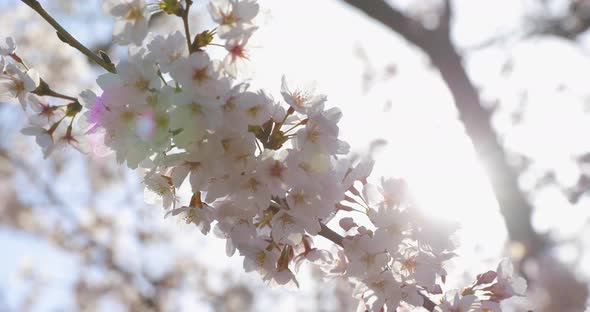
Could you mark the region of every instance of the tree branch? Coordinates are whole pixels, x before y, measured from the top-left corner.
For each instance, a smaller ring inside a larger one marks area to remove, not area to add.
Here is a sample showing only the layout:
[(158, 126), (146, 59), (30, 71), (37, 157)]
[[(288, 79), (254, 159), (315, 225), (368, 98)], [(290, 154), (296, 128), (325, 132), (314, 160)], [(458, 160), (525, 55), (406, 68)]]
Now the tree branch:
[(528, 255), (532, 256), (538, 253), (546, 243), (533, 229), (530, 218), (532, 211), (532, 207), (525, 196), (520, 190), (518, 183), (518, 175), (507, 162), (505, 152), (496, 135), (491, 124), (491, 113), (482, 106), (478, 93), (468, 76), (463, 66), (461, 57), (458, 53), (451, 40), (449, 30), (444, 26), (452, 14), (450, 0), (446, 1), (441, 24), (436, 30), (428, 30), (418, 22), (408, 17), (382, 0), (343, 0), (347, 3), (396, 32), (408, 41), (423, 50), (429, 57), (440, 72), (441, 76), (451, 93), (467, 134), (471, 140), (480, 159), (484, 163), (509, 234), (510, 238), (525, 245)]
[(48, 14), (37, 0), (20, 0), (24, 3), (30, 7), (35, 11), (49, 23), (57, 32), (57, 36), (64, 42), (68, 44), (78, 50), (96, 63), (101, 66), (108, 71), (112, 73), (116, 73), (115, 65), (105, 60), (96, 54), (91, 51), (83, 45), (78, 41), (68, 32), (52, 17)]
[(318, 235), (322, 236), (336, 244), (342, 247), (343, 247), (343, 237), (338, 234), (334, 231), (325, 225), (326, 224), (321, 223), (321, 229)]

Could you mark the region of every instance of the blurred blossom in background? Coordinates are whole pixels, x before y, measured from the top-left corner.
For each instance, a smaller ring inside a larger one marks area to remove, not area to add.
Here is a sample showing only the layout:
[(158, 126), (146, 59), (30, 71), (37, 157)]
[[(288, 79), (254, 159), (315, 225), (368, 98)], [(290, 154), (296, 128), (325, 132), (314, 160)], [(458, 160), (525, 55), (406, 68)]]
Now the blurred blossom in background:
[[(161, 209), (145, 204), (138, 174), (114, 162), (114, 157), (87, 157), (70, 148), (45, 159), (33, 140), (19, 133), (25, 121), (18, 104), (0, 102), (0, 311), (354, 311), (357, 307), (349, 286), (340, 281), (322, 281), (311, 267), (303, 271), (298, 292), (268, 288), (257, 275), (244, 273), (239, 257), (226, 258), (224, 242), (172, 219), (164, 219)], [(451, 263), (449, 280), (465, 286), (478, 273), (495, 268), (501, 256), (521, 257), (524, 246), (509, 241), (506, 225), (491, 187), (458, 115), (450, 92), (426, 54), (387, 28), (341, 1), (316, 1), (260, 0), (262, 20), (252, 61), (257, 77), (255, 86), (278, 90), (281, 75), (315, 81), (330, 103), (343, 111), (342, 135), (358, 153), (374, 152), (377, 162), (374, 174), (406, 178), (420, 208), (442, 220), (461, 223), (459, 257)], [(590, 233), (587, 226), (590, 215), (590, 88), (588, 84), (590, 69), (590, 0), (453, 0), (452, 37), (485, 108), (493, 113), (492, 124), (515, 171), (519, 173), (520, 188), (534, 208), (529, 217), (536, 233), (551, 244), (519, 267), (529, 280), (529, 297), (514, 301), (507, 311), (534, 307), (536, 311), (583, 311), (588, 299)], [(59, 40), (50, 26), (26, 6), (14, 0), (0, 0), (0, 36), (15, 36), (20, 52), (55, 87), (75, 95), (84, 88), (97, 89), (93, 78), (103, 70), (92, 66), (81, 54)], [(42, 0), (47, 10), (88, 47), (109, 51), (114, 61), (127, 52), (110, 46), (112, 21), (101, 12), (101, 1)], [(438, 1), (394, 0), (389, 3), (428, 28), (436, 26), (442, 3)], [(212, 21), (198, 0), (191, 20), (194, 30), (204, 29)], [(177, 20), (155, 17), (149, 27), (155, 33), (182, 27)]]

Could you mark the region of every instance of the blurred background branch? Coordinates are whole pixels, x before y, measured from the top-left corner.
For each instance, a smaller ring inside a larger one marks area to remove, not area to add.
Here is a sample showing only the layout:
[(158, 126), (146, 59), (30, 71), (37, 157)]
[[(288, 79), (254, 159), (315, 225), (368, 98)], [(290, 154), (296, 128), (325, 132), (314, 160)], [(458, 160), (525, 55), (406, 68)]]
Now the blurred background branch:
[(532, 208), (525, 195), (520, 189), (518, 182), (518, 175), (512, 167), (508, 164), (506, 154), (491, 124), (491, 113), (482, 105), (478, 92), (468, 76), (463, 66), (462, 59), (451, 39), (450, 32), (450, 27), (452, 12), (452, 5), (449, 0), (445, 1), (444, 9), (438, 26), (434, 29), (427, 29), (420, 22), (408, 17), (383, 0), (345, 0), (345, 2), (358, 9), (386, 26), (420, 49), (429, 56), (433, 64), (437, 68), (454, 99), (454, 102), (466, 132), (486, 169), (507, 227), (510, 239), (521, 243), (525, 246), (527, 255), (533, 256), (541, 251), (546, 242), (544, 238), (538, 235), (534, 230), (531, 223)]

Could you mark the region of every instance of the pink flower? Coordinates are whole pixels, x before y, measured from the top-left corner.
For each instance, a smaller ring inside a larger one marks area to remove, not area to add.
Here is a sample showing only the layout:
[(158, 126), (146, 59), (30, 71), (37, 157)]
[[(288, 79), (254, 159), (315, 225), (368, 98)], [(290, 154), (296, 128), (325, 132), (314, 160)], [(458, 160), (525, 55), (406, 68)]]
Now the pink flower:
[(509, 298), (513, 296), (524, 296), (527, 286), (526, 280), (522, 277), (514, 276), (514, 269), (512, 263), (509, 259), (505, 258), (499, 263), (497, 270), (497, 282), (493, 284), (486, 289), (493, 293), (493, 297), (496, 301), (505, 299)]

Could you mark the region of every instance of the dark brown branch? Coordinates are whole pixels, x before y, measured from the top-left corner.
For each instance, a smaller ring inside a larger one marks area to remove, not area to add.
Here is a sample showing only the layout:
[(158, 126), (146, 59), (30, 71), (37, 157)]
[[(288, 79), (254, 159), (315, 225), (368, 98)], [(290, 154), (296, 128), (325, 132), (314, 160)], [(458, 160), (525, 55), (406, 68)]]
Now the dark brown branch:
[(343, 240), (342, 236), (341, 236), (325, 225), (326, 224), (321, 223), (321, 231), (317, 234), (321, 236), (322, 236), (336, 244), (342, 247), (343, 247)]
[(382, 0), (343, 0), (349, 4), (355, 7), (399, 34), (408, 41), (423, 50), (430, 58), (435, 67), (440, 71), (441, 76), (451, 93), (467, 134), (471, 140), (480, 159), (484, 163), (507, 227), (510, 238), (525, 245), (528, 255), (533, 255), (539, 252), (545, 242), (533, 229), (530, 218), (532, 211), (532, 207), (525, 196), (520, 190), (518, 183), (518, 176), (507, 162), (504, 150), (491, 124), (491, 113), (483, 107), (477, 91), (468, 76), (463, 66), (461, 57), (452, 43), (448, 29), (444, 25), (447, 19), (452, 15), (450, 2), (446, 1), (441, 26), (434, 30), (427, 29), (418, 22), (408, 17)]

